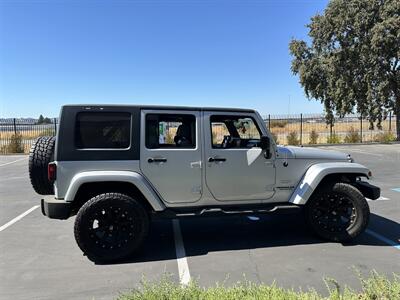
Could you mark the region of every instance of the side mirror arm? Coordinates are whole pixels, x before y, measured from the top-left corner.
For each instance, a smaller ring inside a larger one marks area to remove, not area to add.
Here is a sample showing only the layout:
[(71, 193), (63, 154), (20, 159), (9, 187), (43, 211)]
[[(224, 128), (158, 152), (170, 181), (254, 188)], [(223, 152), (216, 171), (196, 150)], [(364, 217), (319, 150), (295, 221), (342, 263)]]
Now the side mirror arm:
[(261, 136), (260, 141), (260, 146), (263, 151), (264, 156), (267, 160), (268, 159), (271, 157), (271, 147), (270, 138), (267, 136)]

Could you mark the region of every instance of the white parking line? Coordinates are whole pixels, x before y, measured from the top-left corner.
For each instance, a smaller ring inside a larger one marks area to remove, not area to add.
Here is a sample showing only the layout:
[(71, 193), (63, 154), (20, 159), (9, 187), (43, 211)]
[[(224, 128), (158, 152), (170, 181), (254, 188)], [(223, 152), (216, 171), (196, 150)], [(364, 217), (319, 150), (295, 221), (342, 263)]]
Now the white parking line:
[(389, 245), (394, 247), (395, 249), (400, 250), (400, 244), (393, 241), (373, 231), (369, 229), (368, 228), (365, 232), (370, 235), (376, 238), (377, 239), (382, 241)]
[(367, 201), (387, 201), (391, 199), (389, 198), (387, 198), (382, 196), (378, 198), (379, 199), (374, 200), (367, 198), (366, 197)]
[(190, 281), (191, 278), (186, 256), (185, 250), (182, 237), (179, 220), (173, 218), (172, 223), (173, 221), (173, 226), (175, 243), (176, 255), (177, 259), (180, 282), (183, 285), (187, 285)]
[(0, 165), (0, 167), (3, 166), (4, 166), (15, 163), (16, 162), (24, 160), (28, 158), (29, 157), (25, 157), (14, 161), (8, 162)]
[(2, 231), (13, 224), (20, 220), (27, 215), (39, 207), (39, 205), (36, 205), (31, 208), (18, 216), (7, 223), (1, 226), (0, 228), (0, 232)]

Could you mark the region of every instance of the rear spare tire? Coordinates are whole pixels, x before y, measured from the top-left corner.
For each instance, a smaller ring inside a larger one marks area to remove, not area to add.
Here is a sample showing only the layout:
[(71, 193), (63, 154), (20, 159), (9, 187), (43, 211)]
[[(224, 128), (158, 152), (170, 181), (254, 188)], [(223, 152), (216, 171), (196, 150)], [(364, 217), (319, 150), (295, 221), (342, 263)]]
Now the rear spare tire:
[(54, 160), (55, 137), (44, 136), (44, 137), (38, 137), (31, 147), (29, 157), (29, 175), (31, 183), (34, 189), (38, 194), (45, 195), (49, 195), (54, 194), (53, 182), (49, 181), (47, 172), (48, 164)]

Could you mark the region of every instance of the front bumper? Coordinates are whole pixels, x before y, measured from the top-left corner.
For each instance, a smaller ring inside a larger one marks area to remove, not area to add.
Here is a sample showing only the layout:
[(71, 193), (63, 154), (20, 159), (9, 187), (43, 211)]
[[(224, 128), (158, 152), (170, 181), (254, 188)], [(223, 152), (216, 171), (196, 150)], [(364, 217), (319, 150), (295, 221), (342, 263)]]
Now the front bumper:
[(378, 199), (380, 196), (380, 188), (363, 181), (357, 181), (356, 186), (358, 189), (364, 196), (365, 197), (369, 199), (374, 200)]
[(66, 219), (70, 217), (71, 213), (71, 203), (63, 200), (59, 200), (52, 198), (44, 198), (46, 199), (41, 199), (41, 210), (43, 215), (53, 219)]

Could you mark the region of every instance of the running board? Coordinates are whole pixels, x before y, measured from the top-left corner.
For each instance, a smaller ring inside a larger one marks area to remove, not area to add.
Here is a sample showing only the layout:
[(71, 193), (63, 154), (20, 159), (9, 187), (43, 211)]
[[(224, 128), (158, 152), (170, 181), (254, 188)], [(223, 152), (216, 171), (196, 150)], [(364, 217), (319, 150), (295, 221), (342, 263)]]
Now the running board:
[(270, 206), (249, 207), (240, 209), (239, 207), (215, 208), (211, 207), (207, 208), (203, 208), (196, 210), (180, 209), (173, 209), (169, 208), (161, 212), (154, 212), (153, 215), (154, 218), (170, 218), (193, 217), (210, 217), (236, 215), (252, 215), (272, 213), (276, 212), (283, 213), (292, 213), (297, 212), (303, 208), (296, 205), (276, 205), (274, 206)]

